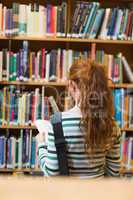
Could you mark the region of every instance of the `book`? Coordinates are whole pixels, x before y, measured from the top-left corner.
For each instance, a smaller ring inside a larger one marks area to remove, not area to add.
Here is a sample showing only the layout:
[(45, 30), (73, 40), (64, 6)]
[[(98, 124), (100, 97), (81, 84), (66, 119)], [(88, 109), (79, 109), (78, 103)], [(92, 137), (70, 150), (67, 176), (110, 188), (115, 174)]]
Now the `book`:
[(126, 56), (122, 56), (121, 60), (122, 59), (123, 66), (127, 76), (128, 79), (132, 84), (133, 80), (133, 73), (130, 66), (129, 65), (125, 57)]
[(48, 133), (54, 132), (53, 131), (53, 129), (51, 124), (50, 121), (46, 120), (43, 120), (39, 119), (35, 121), (34, 122), (34, 123), (37, 128), (39, 132), (40, 133), (44, 134), (45, 141), (47, 144), (48, 140)]

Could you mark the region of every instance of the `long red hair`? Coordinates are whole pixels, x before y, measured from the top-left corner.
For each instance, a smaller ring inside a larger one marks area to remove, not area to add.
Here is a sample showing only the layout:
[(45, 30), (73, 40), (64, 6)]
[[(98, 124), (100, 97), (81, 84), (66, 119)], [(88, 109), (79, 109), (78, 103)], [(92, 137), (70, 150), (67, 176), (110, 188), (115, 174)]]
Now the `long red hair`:
[(82, 115), (81, 123), (80, 123), (82, 128), (85, 133), (85, 147), (87, 151), (95, 151), (95, 149), (101, 149), (101, 148), (105, 150), (110, 147), (113, 141), (113, 139), (117, 132), (113, 130), (116, 128), (116, 124), (113, 118), (114, 113), (113, 112), (113, 101), (112, 94), (111, 90), (108, 85), (108, 79), (106, 73), (105, 66), (102, 65), (88, 59), (89, 60), (79, 60), (74, 63), (71, 67), (69, 73), (69, 80), (70, 80), (74, 81), (77, 85), (80, 91), (80, 107)]

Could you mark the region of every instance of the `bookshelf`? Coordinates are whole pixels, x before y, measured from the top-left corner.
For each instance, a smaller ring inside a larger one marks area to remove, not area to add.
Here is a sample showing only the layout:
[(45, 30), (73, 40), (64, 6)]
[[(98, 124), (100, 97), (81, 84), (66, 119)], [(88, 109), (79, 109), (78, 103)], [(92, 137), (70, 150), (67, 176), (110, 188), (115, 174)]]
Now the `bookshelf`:
[[(22, 46), (23, 41), (29, 41), (29, 47), (31, 50), (36, 52), (45, 46), (48, 49), (57, 49), (59, 48), (68, 50), (70, 49), (75, 50), (86, 50), (90, 49), (93, 44), (96, 44), (96, 49), (99, 50), (103, 49), (107, 54), (112, 54), (116, 55), (121, 51), (127, 59), (131, 67), (133, 66), (133, 60), (132, 56), (133, 48), (133, 40), (103, 39), (76, 38), (72, 37), (67, 37), (66, 35), (55, 37), (57, 36), (50, 36), (47, 34), (44, 36), (39, 36), (35, 35), (29, 36), (28, 35), (10, 36), (0, 35), (1, 48), (8, 48), (16, 53)], [(5, 81), (0, 81), (0, 86), (1, 88), (10, 86), (11, 85), (15, 86), (18, 90), (19, 87), (20, 89), (24, 87), (28, 90), (31, 88), (35, 88), (44, 86), (49, 86), (56, 87), (59, 92), (63, 92), (63, 91), (67, 92), (67, 81), (56, 81), (58, 82), (50, 81), (38, 80), (32, 81), (34, 80), (26, 81), (7, 81), (3, 80)], [(116, 1), (116, 0), (109, 1), (99, 0), (99, 1), (102, 7), (106, 8), (109, 6), (110, 8), (117, 7), (119, 4), (122, 8), (127, 7), (128, 2), (129, 4), (133, 3), (133, 0), (120, 0)], [(14, 135), (21, 134), (17, 130), (26, 129), (36, 131), (35, 126), (16, 125), (0, 125), (0, 130), (12, 130)], [(74, 7), (77, 1), (67, 0), (67, 16), (66, 24), (67, 22), (66, 29), (66, 33), (69, 33)], [(125, 74), (123, 78), (124, 82), (122, 83), (109, 83), (109, 85), (112, 90), (117, 89), (133, 89), (133, 84), (128, 82)], [(6, 172), (10, 171), (15, 172), (29, 172), (36, 171), (36, 169), (27, 169), (24, 168), (20, 169), (0, 169), (0, 172)], [(14, 2), (27, 4), (31, 3), (35, 3), (31, 0), (18, 0)], [(133, 128), (121, 128), (121, 132), (127, 132), (132, 135)], [(5, 0), (4, 5), (11, 8), (11, 4), (15, 1), (11, 0), (12, 1)], [(58, 1), (51, 1), (51, 4), (58, 5)], [(46, 5), (44, 1), (40, 0), (39, 3), (42, 5)], [(127, 172), (124, 167), (122, 173)], [(47, 91), (48, 95), (52, 92), (51, 91)], [(94, 1), (89, 1), (92, 2)]]
[(133, 43), (133, 41), (125, 41), (117, 40), (113, 40), (107, 39), (109, 40), (95, 39), (85, 39), (69, 38), (62, 38), (50, 37), (46, 36), (44, 37), (28, 36), (22, 36), (12, 37), (0, 36), (0, 40), (15, 40), (22, 41), (20, 40), (36, 41), (52, 42), (58, 42), (73, 43), (94, 43), (109, 44), (127, 45), (132, 45)]

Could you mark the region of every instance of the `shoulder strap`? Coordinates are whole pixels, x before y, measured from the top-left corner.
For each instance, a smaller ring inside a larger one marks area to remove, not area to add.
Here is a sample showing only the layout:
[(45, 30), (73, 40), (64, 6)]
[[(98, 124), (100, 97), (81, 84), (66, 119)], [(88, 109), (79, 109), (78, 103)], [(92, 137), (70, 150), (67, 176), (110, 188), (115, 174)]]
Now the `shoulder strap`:
[(57, 153), (57, 155), (59, 166), (60, 175), (64, 175), (65, 176), (69, 175), (68, 164), (67, 156), (66, 151), (66, 143), (63, 132), (62, 123), (62, 119), (61, 112), (56, 112), (51, 118), (51, 122), (53, 125), (54, 134), (55, 140), (55, 145)]

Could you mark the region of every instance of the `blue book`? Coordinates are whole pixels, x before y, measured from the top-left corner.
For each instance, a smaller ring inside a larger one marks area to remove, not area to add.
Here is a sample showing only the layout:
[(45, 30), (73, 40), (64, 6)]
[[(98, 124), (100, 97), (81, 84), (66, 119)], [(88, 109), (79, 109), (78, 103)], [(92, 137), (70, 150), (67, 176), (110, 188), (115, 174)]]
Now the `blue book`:
[(1, 136), (1, 161), (2, 169), (4, 166), (4, 138), (5, 137)]
[(0, 137), (0, 168), (2, 168), (2, 137)]
[(22, 152), (22, 165), (25, 169), (26, 165), (26, 134), (24, 129), (23, 139), (23, 143)]
[(85, 34), (85, 36), (88, 32), (90, 25), (91, 25), (93, 16), (96, 10), (99, 6), (99, 3), (94, 2), (94, 3), (91, 4), (93, 5), (88, 18), (87, 23), (84, 30), (83, 34)]
[(46, 13), (47, 11), (46, 16), (47, 14), (46, 19), (47, 19), (46, 26), (46, 33), (50, 34), (48, 33), (52, 32), (50, 31), (51, 23), (51, 5), (49, 4), (47, 4), (46, 9)]
[(115, 113), (115, 119), (118, 123), (119, 127), (121, 127), (122, 121), (122, 105), (121, 100), (122, 96), (121, 98), (122, 90), (120, 89), (115, 89), (114, 99)]
[(88, 8), (88, 10), (84, 19), (84, 20), (81, 31), (80, 32), (82, 35), (84, 33), (86, 26), (90, 13), (93, 6), (92, 2), (91, 4), (90, 2), (87, 6)]
[(96, 17), (92, 28), (89, 36), (90, 39), (96, 38), (96, 36), (100, 27), (101, 27), (101, 23), (105, 12), (105, 9), (99, 9), (98, 11), (97, 9)]
[(97, 11), (99, 7), (99, 3), (97, 3), (94, 7), (94, 9), (92, 13), (90, 23), (88, 29), (87, 28), (86, 38), (89, 38), (90, 33), (92, 29), (93, 25), (95, 21)]
[(114, 8), (114, 12), (112, 18), (112, 24), (110, 25), (112, 25), (110, 29), (110, 36), (113, 37), (115, 29), (116, 20), (117, 18), (117, 14), (119, 9), (118, 8)]
[(24, 81), (27, 81), (29, 78), (29, 72), (28, 68), (29, 70), (28, 63), (28, 41), (23, 41), (23, 66), (24, 76), (23, 74), (24, 78)]
[(114, 32), (112, 39), (115, 39), (115, 41), (118, 37), (120, 31), (121, 23), (123, 12), (121, 9), (118, 9), (117, 12), (116, 21), (115, 25)]
[(115, 25), (116, 18), (115, 20), (117, 12), (117, 8), (114, 8), (112, 11), (111, 19), (108, 25), (108, 29), (107, 36), (110, 36), (108, 37), (112, 36)]
[(123, 20), (121, 25), (120, 32), (118, 38), (119, 39), (124, 39), (124, 35), (126, 28), (127, 23), (128, 15), (129, 10), (127, 9), (126, 8), (123, 12)]
[(35, 159), (36, 149), (35, 151), (36, 147), (36, 144), (35, 137), (32, 137), (31, 150), (31, 168), (35, 168)]

